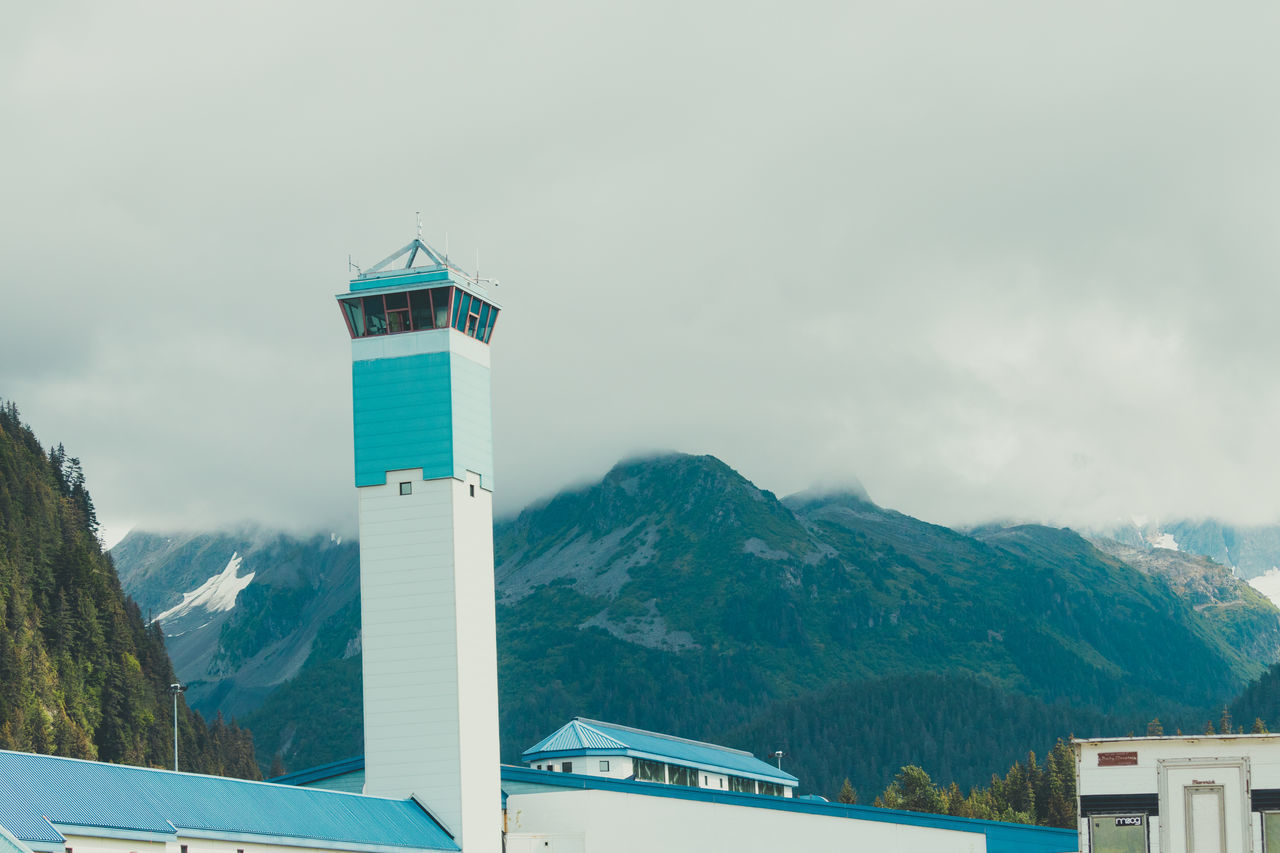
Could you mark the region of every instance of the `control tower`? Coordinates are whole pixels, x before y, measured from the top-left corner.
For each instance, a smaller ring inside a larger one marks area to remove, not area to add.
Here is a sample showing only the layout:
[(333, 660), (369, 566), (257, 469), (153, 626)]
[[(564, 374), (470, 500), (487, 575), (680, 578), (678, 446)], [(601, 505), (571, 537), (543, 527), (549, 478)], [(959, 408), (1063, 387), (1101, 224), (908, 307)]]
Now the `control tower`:
[(413, 796), (438, 819), (467, 853), (497, 853), (501, 846), (499, 750), (492, 516), (493, 465), (490, 390), (490, 342), (500, 310), (485, 281), (464, 273), (419, 238), (351, 280), (348, 292), (336, 296), (351, 337), (355, 472), (359, 520), (366, 794), (393, 797)]

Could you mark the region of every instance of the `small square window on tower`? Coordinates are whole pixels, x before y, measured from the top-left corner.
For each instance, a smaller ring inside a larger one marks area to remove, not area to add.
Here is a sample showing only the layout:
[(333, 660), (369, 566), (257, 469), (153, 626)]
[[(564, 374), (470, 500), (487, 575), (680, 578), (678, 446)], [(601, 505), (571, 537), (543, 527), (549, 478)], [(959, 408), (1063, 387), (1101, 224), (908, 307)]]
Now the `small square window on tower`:
[(412, 495), (412, 482), (401, 482), (399, 485), (399, 492), (401, 496)]

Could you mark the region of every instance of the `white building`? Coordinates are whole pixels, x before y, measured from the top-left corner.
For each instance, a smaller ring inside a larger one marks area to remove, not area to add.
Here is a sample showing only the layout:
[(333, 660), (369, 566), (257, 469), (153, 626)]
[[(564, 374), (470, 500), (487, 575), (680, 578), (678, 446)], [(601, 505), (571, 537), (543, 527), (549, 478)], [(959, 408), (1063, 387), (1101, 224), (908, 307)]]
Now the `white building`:
[(523, 753), (522, 758), (526, 765), (536, 769), (686, 786), (745, 793), (792, 797), (799, 779), (741, 750), (620, 725), (581, 718), (576, 718)]
[(1252, 853), (1280, 853), (1280, 735), (1218, 735), (1091, 739), (1074, 741), (1077, 757), (1080, 850), (1092, 853)]

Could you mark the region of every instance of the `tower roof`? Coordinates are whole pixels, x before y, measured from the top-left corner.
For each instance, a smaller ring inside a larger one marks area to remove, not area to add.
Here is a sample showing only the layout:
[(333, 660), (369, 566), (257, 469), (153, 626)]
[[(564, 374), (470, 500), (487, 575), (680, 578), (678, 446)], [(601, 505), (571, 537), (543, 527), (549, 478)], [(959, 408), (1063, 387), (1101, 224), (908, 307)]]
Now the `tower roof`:
[[(395, 272), (417, 267), (448, 267), (447, 257), (433, 249), (419, 235), (408, 244), (394, 252), (361, 273), (362, 277), (376, 274), (384, 271), (393, 271), (388, 269), (402, 258), (406, 258), (404, 262)], [(420, 255), (422, 259), (422, 264), (416, 264)]]

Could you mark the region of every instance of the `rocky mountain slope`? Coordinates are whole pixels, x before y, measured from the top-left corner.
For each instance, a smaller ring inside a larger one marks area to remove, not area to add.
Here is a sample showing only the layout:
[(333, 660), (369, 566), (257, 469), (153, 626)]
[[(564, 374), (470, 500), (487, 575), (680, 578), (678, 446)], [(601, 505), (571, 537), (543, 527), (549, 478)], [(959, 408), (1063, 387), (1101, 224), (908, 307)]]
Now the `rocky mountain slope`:
[(1114, 526), (1091, 534), (1091, 538), (1111, 539), (1141, 550), (1161, 549), (1185, 552), (1206, 557), (1221, 565), (1231, 568), (1242, 578), (1252, 579), (1280, 569), (1280, 525), (1261, 525), (1237, 526), (1211, 519), (1184, 519), (1157, 523), (1146, 521)]
[(144, 609), (151, 623), (161, 626), (178, 675), (190, 685), (187, 700), (203, 713), (241, 716), (259, 706), (271, 691), (300, 672), (323, 625), (343, 608), (358, 600), (358, 547), (330, 534), (301, 539), (278, 532), (248, 528), (220, 533), (155, 534), (132, 532), (112, 551), (125, 589)]
[[(1280, 643), (1280, 613), (1229, 577), (1179, 581), (1175, 571), (1136, 567), (1069, 531), (1029, 525), (961, 533), (876, 506), (863, 492), (807, 493), (780, 502), (713, 457), (671, 455), (623, 462), (596, 484), (559, 495), (495, 527), (503, 754), (507, 760), (575, 714), (729, 742), (760, 753), (785, 748), (810, 787), (829, 794), (845, 774), (867, 791), (884, 785), (870, 774), (917, 760), (914, 745), (933, 744), (935, 778), (943, 767), (962, 785), (983, 780), (1032, 748), (1047, 749), (1059, 735), (1122, 733), (1152, 717), (1193, 719), (1228, 698), (1275, 659)], [(192, 603), (183, 616), (209, 635), (184, 677), (232, 686), (207, 690), (202, 699), (224, 709), (236, 700), (237, 662), (286, 660), (296, 674), (247, 716), (264, 758), (277, 753), (290, 770), (359, 752), (358, 609), (352, 546), (280, 539), (277, 553), (297, 548), (295, 569), (280, 573), (241, 536), (219, 543), (195, 537), (143, 538), (139, 533), (115, 549), (127, 582), (159, 610)], [(1011, 709), (1003, 743), (971, 725), (995, 695)], [(201, 587), (208, 602), (227, 602), (218, 589), (245, 582), (230, 612), (195, 604)], [(153, 585), (164, 576), (181, 577), (181, 584), (162, 595)], [(946, 707), (947, 716), (901, 712), (907, 708)], [(817, 723), (841, 720), (839, 733)]]

